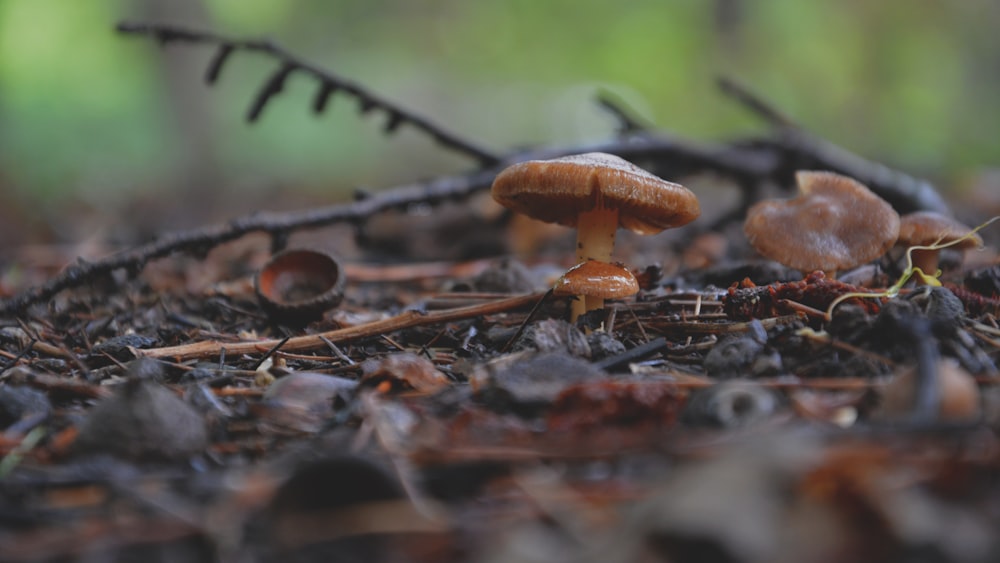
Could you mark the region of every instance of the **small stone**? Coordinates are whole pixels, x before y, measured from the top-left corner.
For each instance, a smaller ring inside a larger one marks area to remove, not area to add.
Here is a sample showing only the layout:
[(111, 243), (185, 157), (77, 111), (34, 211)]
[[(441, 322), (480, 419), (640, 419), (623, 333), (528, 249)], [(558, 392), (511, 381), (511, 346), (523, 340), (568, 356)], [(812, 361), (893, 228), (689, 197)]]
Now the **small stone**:
[(146, 357), (142, 357), (127, 363), (128, 370), (131, 377), (151, 381), (161, 382), (165, 379), (166, 373), (162, 363), (154, 359)]
[(757, 377), (775, 376), (781, 374), (783, 370), (783, 365), (780, 353), (776, 350), (769, 348), (764, 348), (754, 359), (751, 366), (751, 376)]
[(912, 344), (908, 339), (902, 337), (903, 331), (916, 320), (920, 320), (922, 316), (917, 305), (908, 300), (900, 299), (891, 299), (883, 305), (872, 326), (868, 343), (870, 348), (877, 353), (888, 356), (891, 360), (903, 362), (911, 360), (913, 355)]
[(204, 421), (199, 413), (170, 390), (158, 384), (133, 378), (123, 384), (117, 393), (94, 406), (80, 426), (78, 436), (73, 446), (73, 454), (108, 453), (126, 459), (137, 461), (179, 461), (184, 460), (204, 450), (208, 444), (208, 437)]
[(951, 291), (944, 287), (937, 287), (926, 286), (906, 297), (917, 306), (934, 325), (950, 327), (956, 327), (964, 316), (965, 308), (961, 300)]
[(268, 388), (259, 404), (254, 409), (259, 418), (271, 430), (280, 432), (287, 431), (298, 433), (314, 433), (320, 431), (324, 426), (338, 411), (338, 405), (346, 403), (353, 395), (358, 385), (358, 381), (324, 374), (309, 372), (299, 372), (288, 375), (277, 380)]
[(567, 388), (573, 385), (605, 377), (605, 373), (588, 362), (564, 353), (545, 353), (531, 356), (508, 364), (500, 368), (489, 377), (486, 387), (479, 395), (498, 410), (514, 410), (522, 414), (531, 415), (550, 404)]
[(971, 272), (965, 276), (964, 286), (970, 290), (984, 296), (1000, 295), (1000, 265), (995, 265), (987, 268)]
[(763, 344), (748, 336), (742, 336), (733, 338), (726, 338), (717, 343), (706, 355), (703, 361), (703, 366), (707, 375), (714, 378), (723, 379), (743, 378), (748, 377), (752, 374), (754, 361), (764, 348)]
[(17, 422), (27, 416), (38, 414), (46, 414), (50, 412), (51, 406), (46, 394), (26, 386), (8, 385), (0, 385), (0, 429), (4, 429)]
[(361, 363), (362, 374), (361, 385), (372, 387), (381, 387), (388, 383), (388, 389), (399, 390), (413, 390), (425, 392), (433, 392), (451, 383), (448, 377), (435, 366), (433, 362), (424, 357), (412, 353), (404, 352), (386, 355), (384, 358), (370, 359)]
[(869, 314), (859, 305), (846, 303), (839, 306), (834, 310), (832, 319), (825, 330), (834, 338), (853, 344), (864, 342), (867, 338), (875, 320), (873, 316)]
[(616, 356), (626, 352), (626, 348), (624, 344), (607, 332), (602, 330), (590, 332), (586, 337), (590, 350), (590, 359), (594, 361), (609, 357)]
[(730, 428), (749, 426), (770, 419), (782, 408), (783, 402), (777, 393), (759, 384), (748, 381), (727, 381), (693, 392), (682, 414), (682, 421), (691, 425)]
[(528, 293), (536, 290), (536, 284), (533, 280), (531, 273), (523, 263), (510, 259), (504, 259), (491, 265), (481, 272), (473, 279), (472, 284), (474, 290), (484, 292), (513, 293)]
[(590, 358), (592, 352), (586, 336), (581, 330), (574, 325), (559, 319), (547, 319), (531, 324), (522, 336), (515, 343), (514, 350), (535, 350), (539, 352), (565, 353), (575, 356)]
[(138, 334), (126, 334), (111, 338), (92, 347), (92, 355), (100, 357), (106, 354), (118, 360), (124, 361), (135, 359), (135, 355), (130, 348), (142, 349), (154, 347), (159, 341), (156, 337), (143, 336)]
[(20, 327), (2, 327), (0, 330), (0, 344), (10, 344), (19, 348), (28, 346), (31, 341), (31, 337)]

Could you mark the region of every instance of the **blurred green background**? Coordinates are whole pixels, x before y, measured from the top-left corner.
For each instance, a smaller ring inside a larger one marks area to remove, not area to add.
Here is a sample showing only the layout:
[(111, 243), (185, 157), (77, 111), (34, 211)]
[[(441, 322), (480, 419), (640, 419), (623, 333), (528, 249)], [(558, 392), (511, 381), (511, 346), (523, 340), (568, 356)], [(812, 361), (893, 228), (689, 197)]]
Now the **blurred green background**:
[(608, 89), (662, 129), (693, 139), (723, 140), (764, 130), (762, 125), (716, 91), (713, 78), (723, 72), (748, 84), (812, 131), (861, 154), (950, 186), (996, 163), (1000, 148), (1000, 3), (993, 0), (822, 0), (535, 1), (403, 0), (0, 0), (0, 223), (7, 242), (68, 237), (59, 224), (84, 215), (127, 222), (136, 206), (154, 210), (149, 228), (179, 228), (213, 217), (233, 216), (255, 208), (288, 209), (307, 201), (334, 202), (360, 186), (372, 189), (471, 167), (467, 158), (447, 153), (405, 126), (392, 138), (380, 134), (381, 115), (358, 116), (355, 101), (335, 96), (327, 113), (317, 119), (308, 111), (316, 84), (297, 74), (253, 128), (243, 122), (249, 101), (276, 63), (256, 55), (234, 56), (215, 89), (201, 82), (211, 49), (180, 44), (161, 49), (152, 41), (116, 35), (112, 27), (122, 20), (172, 23), (239, 37), (269, 37), (309, 61), (352, 79), (496, 151), (534, 144), (568, 144), (610, 138), (615, 122), (592, 103), (596, 91)]

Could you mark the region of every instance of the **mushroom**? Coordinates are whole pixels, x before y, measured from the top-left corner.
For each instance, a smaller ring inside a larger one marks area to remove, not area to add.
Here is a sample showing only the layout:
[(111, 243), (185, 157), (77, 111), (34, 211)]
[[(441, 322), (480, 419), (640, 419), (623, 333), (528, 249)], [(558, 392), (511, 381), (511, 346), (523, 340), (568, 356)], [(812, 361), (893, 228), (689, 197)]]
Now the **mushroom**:
[[(908, 246), (928, 246), (937, 243), (945, 244), (952, 243), (950, 247), (960, 251), (984, 245), (983, 240), (978, 234), (972, 233), (972, 229), (953, 219), (939, 213), (928, 211), (920, 211), (901, 216), (898, 244)], [(940, 249), (914, 249), (911, 254), (913, 266), (929, 276), (934, 276), (938, 268)], [(918, 276), (917, 284), (924, 283), (922, 277)]]
[(619, 157), (603, 153), (588, 153), (541, 161), (528, 161), (512, 165), (501, 172), (492, 184), (492, 196), (500, 204), (512, 210), (540, 220), (577, 228), (577, 263), (593, 260), (610, 263), (616, 230), (621, 227), (643, 235), (653, 234), (689, 223), (701, 214), (697, 197), (683, 186), (663, 180)]
[[(553, 288), (553, 295), (572, 295), (582, 297), (586, 302), (586, 311), (603, 308), (605, 299), (619, 299), (635, 295), (639, 290), (638, 282), (634, 275), (627, 269), (618, 265), (592, 260), (587, 260), (571, 268), (562, 276), (557, 281)], [(574, 303), (571, 321), (575, 323), (580, 314), (585, 311), (576, 307)]]
[(762, 255), (786, 266), (806, 272), (821, 270), (832, 278), (838, 270), (850, 269), (879, 257), (892, 247), (899, 233), (899, 216), (888, 203), (857, 181), (831, 172), (799, 171), (795, 176), (801, 195), (787, 200), (768, 200), (757, 203), (748, 210), (744, 231), (752, 246)]

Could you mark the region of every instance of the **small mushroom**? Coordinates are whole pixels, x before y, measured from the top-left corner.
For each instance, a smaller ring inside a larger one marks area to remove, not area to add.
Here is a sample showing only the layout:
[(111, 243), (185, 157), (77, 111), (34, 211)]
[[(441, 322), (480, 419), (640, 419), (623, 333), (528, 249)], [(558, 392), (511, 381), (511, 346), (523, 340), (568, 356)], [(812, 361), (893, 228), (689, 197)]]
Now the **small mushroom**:
[[(621, 227), (643, 235), (653, 234), (689, 223), (700, 215), (700, 207), (696, 196), (683, 186), (663, 180), (619, 157), (603, 153), (588, 153), (543, 161), (527, 161), (510, 166), (499, 174), (492, 185), (492, 196), (499, 203), (512, 210), (540, 220), (577, 228), (577, 263), (592, 260), (610, 263), (616, 230)], [(582, 303), (578, 314), (584, 312)]]
[[(984, 240), (977, 234), (969, 235), (971, 228), (947, 216), (932, 211), (920, 211), (901, 216), (898, 243), (905, 246), (926, 246), (938, 243), (952, 243), (965, 237), (961, 242), (954, 243), (950, 248), (961, 251), (982, 246)], [(911, 254), (913, 266), (920, 269), (923, 273), (932, 276), (937, 272), (939, 260), (939, 250), (921, 249), (914, 249)], [(923, 283), (923, 279), (918, 276), (917, 284)]]
[[(638, 282), (634, 275), (627, 269), (618, 265), (592, 260), (587, 260), (569, 269), (555, 284), (553, 288), (553, 294), (562, 296), (569, 295), (581, 297), (586, 301), (586, 311), (603, 308), (605, 299), (619, 299), (635, 295), (639, 290)], [(581, 312), (574, 304), (571, 322), (575, 323)]]
[(807, 273), (816, 270), (822, 270), (833, 278), (836, 271), (850, 269), (879, 257), (892, 247), (898, 237), (900, 221), (898, 215), (889, 204), (860, 183), (850, 178), (829, 172), (800, 171), (795, 174), (801, 195), (788, 200), (771, 200), (759, 202), (749, 209), (744, 230), (752, 246), (762, 255), (784, 265)]

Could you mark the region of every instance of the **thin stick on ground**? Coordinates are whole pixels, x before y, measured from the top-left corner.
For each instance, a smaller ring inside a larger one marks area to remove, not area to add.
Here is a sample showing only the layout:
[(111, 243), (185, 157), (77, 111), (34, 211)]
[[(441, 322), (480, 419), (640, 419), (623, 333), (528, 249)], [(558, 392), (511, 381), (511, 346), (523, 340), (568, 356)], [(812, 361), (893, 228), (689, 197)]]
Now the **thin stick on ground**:
[[(361, 325), (333, 330), (317, 334), (289, 338), (281, 348), (286, 352), (297, 352), (329, 347), (329, 343), (341, 343), (378, 336), (413, 327), (460, 320), (514, 310), (534, 304), (542, 297), (544, 293), (532, 293), (469, 306), (424, 313), (411, 310), (390, 318)], [(224, 348), (227, 354), (237, 355), (263, 353), (279, 344), (281, 340), (272, 339), (250, 342), (234, 342), (203, 341), (177, 346), (137, 350), (138, 355), (155, 358), (171, 358), (180, 361), (218, 357)]]

